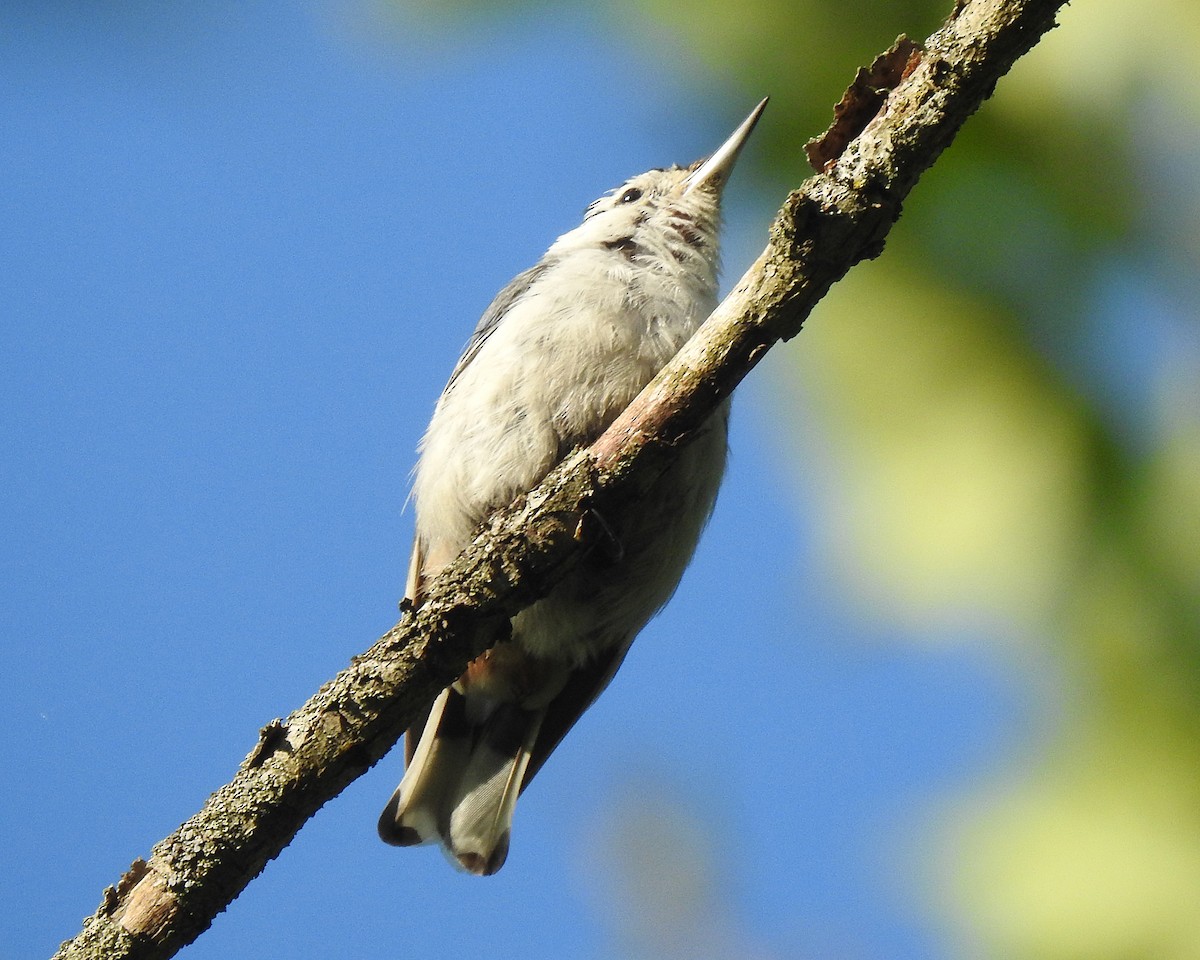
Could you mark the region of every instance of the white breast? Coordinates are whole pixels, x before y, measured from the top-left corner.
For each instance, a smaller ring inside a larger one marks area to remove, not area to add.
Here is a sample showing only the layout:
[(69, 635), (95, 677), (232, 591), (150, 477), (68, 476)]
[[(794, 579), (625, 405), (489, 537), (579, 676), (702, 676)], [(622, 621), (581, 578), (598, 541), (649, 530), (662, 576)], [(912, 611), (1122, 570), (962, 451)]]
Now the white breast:
[(617, 251), (590, 247), (568, 250), (510, 310), (440, 401), (424, 439), (413, 490), (419, 538), (448, 559), (470, 539), (484, 518), (536, 484), (574, 446), (594, 439), (678, 350), (715, 305), (715, 278), (711, 269), (704, 277), (681, 269), (668, 271), (630, 262)]

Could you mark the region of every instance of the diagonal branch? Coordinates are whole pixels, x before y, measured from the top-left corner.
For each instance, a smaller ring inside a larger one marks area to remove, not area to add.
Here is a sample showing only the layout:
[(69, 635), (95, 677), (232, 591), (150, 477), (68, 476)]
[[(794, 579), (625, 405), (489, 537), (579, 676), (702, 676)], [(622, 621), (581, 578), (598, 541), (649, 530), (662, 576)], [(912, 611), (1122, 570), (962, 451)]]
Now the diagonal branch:
[(550, 590), (593, 539), (588, 509), (610, 514), (658, 475), (673, 452), (776, 342), (795, 336), (817, 300), (857, 262), (877, 256), (907, 194), (1007, 70), (1051, 27), (1064, 0), (959, 0), (948, 21), (921, 48), (903, 38), (858, 77), (839, 106), (832, 129), (809, 146), (809, 155), (822, 171), (789, 196), (774, 222), (767, 247), (699, 332), (590, 449), (576, 451), (535, 490), (496, 517), (467, 550), (431, 585), (426, 599), (285, 721), (269, 724), (232, 781), (211, 796), (202, 809), (129, 869), (74, 940), (64, 943), (55, 958), (166, 958), (194, 940), (288, 842), (316, 810), (379, 760), (469, 660), (506, 635), (510, 617)]

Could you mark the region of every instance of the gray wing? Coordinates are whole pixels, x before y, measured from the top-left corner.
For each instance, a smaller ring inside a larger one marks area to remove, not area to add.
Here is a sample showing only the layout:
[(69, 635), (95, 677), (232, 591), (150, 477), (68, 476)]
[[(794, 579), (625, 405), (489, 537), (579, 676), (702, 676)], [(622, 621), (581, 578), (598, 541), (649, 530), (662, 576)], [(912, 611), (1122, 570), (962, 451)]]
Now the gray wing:
[(542, 260), (532, 267), (519, 274), (502, 289), (484, 313), (471, 336), (442, 393), (448, 393), (457, 379), (475, 357), (488, 338), (499, 325), (505, 315), (519, 299), (521, 299), (552, 265), (552, 261)]
[[(475, 357), (483, 345), (511, 308), (538, 280), (550, 267), (553, 261), (543, 260), (519, 274), (500, 291), (484, 313), (468, 341), (443, 391), (443, 396), (451, 389), (457, 379)], [(421, 570), (423, 566), (423, 553), (419, 539), (414, 544), (406, 589), (406, 598), (414, 603), (419, 601), (423, 586)], [(414, 722), (406, 732), (406, 765), (411, 762), (425, 726), (429, 711), (425, 710)]]
[(525, 789), (553, 751), (583, 714), (605, 689), (621, 665), (632, 644), (633, 636), (626, 641), (603, 651), (593, 659), (572, 671), (563, 689), (547, 706), (521, 784), (521, 792)]

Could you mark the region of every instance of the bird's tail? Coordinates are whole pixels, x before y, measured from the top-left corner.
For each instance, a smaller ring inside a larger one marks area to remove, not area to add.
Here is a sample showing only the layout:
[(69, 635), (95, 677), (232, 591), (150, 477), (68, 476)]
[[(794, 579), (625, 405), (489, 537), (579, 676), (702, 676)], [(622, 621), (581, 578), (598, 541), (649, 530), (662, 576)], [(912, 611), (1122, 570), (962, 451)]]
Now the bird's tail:
[(469, 697), (452, 687), (443, 691), (434, 704), (402, 781), (385, 808), (377, 826), (383, 841), (403, 847), (439, 840), (456, 863), (472, 874), (489, 875), (499, 870), (507, 856), (513, 814), (545, 710), (526, 710), (514, 704)]

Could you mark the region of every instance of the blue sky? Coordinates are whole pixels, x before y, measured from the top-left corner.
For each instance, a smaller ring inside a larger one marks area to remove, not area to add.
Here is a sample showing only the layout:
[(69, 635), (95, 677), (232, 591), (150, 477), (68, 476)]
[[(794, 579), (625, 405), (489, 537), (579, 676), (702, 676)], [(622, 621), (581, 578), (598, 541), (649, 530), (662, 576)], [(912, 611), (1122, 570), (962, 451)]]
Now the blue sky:
[[(2, 229), (0, 233), (0, 614), (6, 790), (0, 792), (0, 861), (9, 895), (0, 904), (4, 956), (45, 957), (95, 909), (103, 888), (226, 782), (266, 721), (286, 714), (395, 621), (412, 523), (402, 509), (417, 438), (463, 342), (493, 294), (574, 223), (589, 200), (637, 171), (710, 151), (753, 104), (722, 96), (714, 78), (666, 73), (589, 19), (533, 14), (451, 35), (373, 19), (370, 6), (250, 2), (158, 15), (158, 6), (11, 3), (0, 31)], [(401, 771), (392, 756), (321, 811), (295, 841), (184, 956), (503, 956), (592, 958), (645, 955), (618, 850), (629, 810), (666, 810), (714, 873), (719, 911), (707, 920), (758, 956), (878, 956), (931, 960), (951, 953), (920, 901), (920, 831), (947, 795), (1010, 755), (1028, 719), (1024, 694), (998, 664), (967, 648), (916, 648), (868, 634), (843, 611), (807, 542), (787, 455), (771, 430), (789, 419), (759, 376), (738, 397), (729, 477), (699, 556), (670, 608), (643, 635), (617, 681), (521, 800), (509, 864), (490, 881), (457, 875), (433, 850), (390, 850), (375, 840), (374, 821)], [(735, 178), (727, 212), (726, 279), (737, 275), (757, 249), (776, 202)]]

